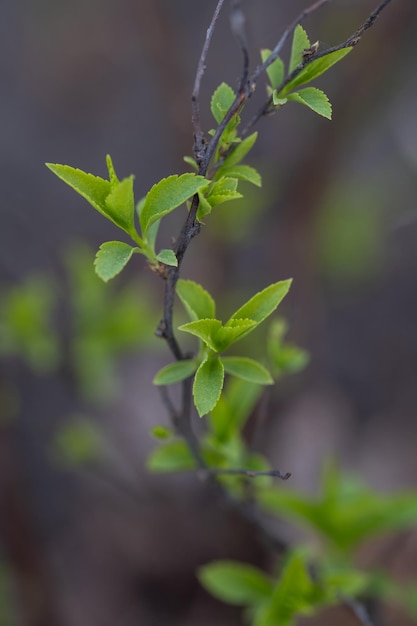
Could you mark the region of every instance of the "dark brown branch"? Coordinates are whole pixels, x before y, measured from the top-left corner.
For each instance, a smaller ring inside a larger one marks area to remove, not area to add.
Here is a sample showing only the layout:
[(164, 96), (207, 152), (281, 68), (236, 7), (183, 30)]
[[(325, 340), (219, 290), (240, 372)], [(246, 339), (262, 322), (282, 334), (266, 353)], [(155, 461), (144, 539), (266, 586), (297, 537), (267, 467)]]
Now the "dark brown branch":
[(200, 117), (199, 97), (200, 91), (201, 81), (205, 71), (205, 65), (207, 56), (211, 41), (220, 12), (224, 3), (224, 0), (219, 0), (215, 10), (209, 27), (207, 31), (205, 40), (200, 57), (196, 73), (192, 96), (192, 122), (194, 130), (194, 153), (197, 163), (200, 164), (203, 158), (205, 146), (203, 133), (201, 128)]
[(243, 55), (243, 65), (242, 78), (241, 76), (239, 91), (242, 90), (247, 82), (249, 74), (249, 55), (245, 27), (245, 17), (241, 5), (241, 0), (232, 0), (230, 20), (231, 30), (237, 39)]
[(345, 596), (341, 596), (340, 600), (342, 604), (356, 619), (361, 626), (375, 626), (365, 606), (360, 602), (354, 599)]
[(278, 470), (273, 470), (257, 471), (244, 469), (232, 468), (214, 468), (210, 467), (207, 471), (212, 475), (241, 475), (250, 478), (260, 477), (261, 476), (274, 477), (278, 478), (282, 480), (287, 480), (291, 477), (291, 473), (287, 472), (288, 473), (283, 474)]

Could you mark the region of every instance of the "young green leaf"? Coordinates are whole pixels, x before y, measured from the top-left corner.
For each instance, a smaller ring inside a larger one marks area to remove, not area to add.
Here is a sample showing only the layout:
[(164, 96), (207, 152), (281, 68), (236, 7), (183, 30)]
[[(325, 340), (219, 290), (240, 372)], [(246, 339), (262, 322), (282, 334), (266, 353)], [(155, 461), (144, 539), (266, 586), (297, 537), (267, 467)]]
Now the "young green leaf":
[(189, 156), (184, 156), (183, 158), (184, 162), (191, 166), (194, 171), (198, 172), (198, 166), (196, 161), (193, 157)]
[(201, 364), (196, 373), (193, 386), (193, 393), (195, 406), (200, 417), (210, 412), (216, 405), (219, 399), (223, 387), (224, 377), (224, 369), (220, 357), (212, 357)]
[(197, 337), (203, 341), (209, 348), (215, 352), (219, 351), (215, 340), (217, 331), (222, 328), (222, 324), (219, 320), (213, 319), (199, 319), (185, 324), (178, 327), (178, 330), (184, 331)]
[(139, 249), (118, 241), (111, 241), (102, 244), (95, 258), (94, 264), (96, 273), (102, 280), (106, 282), (117, 275), (126, 265), (132, 256), (134, 252), (139, 250)]
[(288, 83), (278, 95), (283, 97), (295, 88), (310, 82), (321, 75), (346, 56), (352, 49), (352, 46), (344, 49), (338, 50), (316, 59), (309, 63), (295, 76), (293, 80)]
[(172, 211), (194, 195), (200, 189), (208, 185), (208, 181), (204, 177), (196, 175), (192, 173), (187, 173), (180, 176), (176, 175), (163, 179), (153, 186), (146, 196), (145, 202), (140, 214), (140, 221), (143, 235), (146, 236), (150, 226), (155, 222)]
[(224, 82), (218, 86), (213, 94), (211, 100), (211, 111), (217, 123), (220, 124), (223, 119), (233, 103), (235, 98), (235, 94), (231, 87)]
[(178, 265), (178, 261), (176, 256), (173, 250), (171, 249), (163, 249), (157, 254), (156, 259), (161, 262), (167, 265), (177, 267)]
[(254, 185), (261, 187), (262, 183), (262, 180), (260, 175), (255, 168), (251, 167), (247, 165), (237, 165), (233, 166), (223, 166), (218, 170), (217, 174), (218, 174), (249, 182)]
[(225, 159), (223, 165), (228, 166), (236, 165), (242, 161), (252, 148), (255, 143), (257, 139), (258, 133), (254, 132), (242, 141), (236, 144), (233, 148), (230, 153)]
[(259, 569), (250, 565), (234, 561), (217, 561), (201, 567), (198, 571), (198, 577), (202, 586), (214, 596), (219, 599), (230, 604), (239, 605), (257, 605), (262, 603), (271, 596), (273, 589), (273, 585), (267, 576)]
[(111, 191), (111, 186), (110, 182), (76, 168), (65, 165), (46, 163), (46, 166), (57, 176), (88, 201), (96, 210), (109, 219), (114, 222), (113, 218), (109, 215), (105, 204), (105, 200)]
[(254, 359), (243, 357), (222, 357), (222, 361), (224, 366), (225, 372), (247, 381), (263, 385), (273, 384), (273, 380), (270, 374), (266, 368)]
[(233, 314), (229, 321), (240, 319), (250, 319), (259, 324), (267, 318), (278, 306), (288, 292), (293, 279), (280, 281), (269, 286), (256, 294)]
[(175, 440), (162, 445), (155, 449), (147, 459), (147, 466), (150, 471), (157, 472), (178, 472), (196, 469), (196, 463), (184, 440)]
[(212, 206), (207, 200), (202, 192), (198, 192), (199, 200), (199, 204), (197, 212), (197, 220), (201, 222), (206, 215), (210, 214), (212, 210)]
[(214, 318), (215, 314), (215, 302), (209, 293), (199, 284), (190, 280), (179, 279), (177, 283), (176, 290), (177, 294), (185, 307), (192, 321), (193, 320)]
[(231, 345), (248, 334), (257, 326), (256, 322), (250, 319), (239, 319), (235, 320), (231, 320), (226, 324), (218, 329), (213, 336), (212, 340), (217, 349), (218, 352), (223, 352)]
[(237, 193), (238, 179), (224, 176), (213, 184), (206, 198), (209, 204), (213, 207), (229, 200), (241, 198), (243, 194)]
[(133, 189), (133, 184), (134, 176), (127, 177), (120, 182), (113, 185), (110, 193), (106, 198), (105, 202), (107, 214), (113, 222), (129, 234), (135, 233), (134, 220), (134, 213), (135, 209)]
[(195, 360), (181, 360), (168, 365), (162, 368), (155, 376), (153, 382), (156, 385), (167, 385), (176, 383), (190, 377), (196, 371), (198, 364)]
[(172, 429), (162, 425), (159, 425), (152, 427), (150, 433), (151, 431), (152, 436), (159, 440), (166, 440), (171, 438), (174, 434), (173, 430)]
[(286, 96), (285, 98), (279, 97), (276, 90), (274, 90), (272, 94), (272, 101), (275, 107), (281, 107), (287, 103), (288, 102), (288, 98)]
[[(278, 57), (275, 61), (272, 62), (269, 66), (266, 71), (270, 81), (272, 88), (275, 89), (283, 82), (285, 74), (285, 67), (282, 59)], [(261, 57), (263, 64), (270, 56), (272, 51), (268, 49), (261, 49)]]
[[(303, 51), (311, 47), (310, 41), (306, 32), (303, 27), (299, 24), (296, 28), (294, 32), (292, 44), (291, 54), (289, 68), (289, 74), (291, 74), (294, 70), (303, 60)], [(275, 85), (276, 88), (279, 85)]]
[(260, 611), (255, 622), (255, 626), (292, 626), (294, 623), (294, 618), (300, 614), (307, 614), (311, 613), (314, 607), (314, 597), (316, 589), (308, 574), (303, 558), (296, 553), (291, 556), (283, 570), (282, 574), (269, 600)]
[(111, 156), (108, 153), (106, 156), (106, 163), (108, 171), (109, 176), (109, 180), (112, 188), (116, 186), (119, 182), (119, 180), (116, 174), (113, 164)]
[(318, 114), (330, 120), (332, 116), (332, 107), (326, 94), (322, 91), (313, 87), (308, 87), (299, 91), (287, 95), (287, 100), (297, 102), (303, 104), (311, 109)]

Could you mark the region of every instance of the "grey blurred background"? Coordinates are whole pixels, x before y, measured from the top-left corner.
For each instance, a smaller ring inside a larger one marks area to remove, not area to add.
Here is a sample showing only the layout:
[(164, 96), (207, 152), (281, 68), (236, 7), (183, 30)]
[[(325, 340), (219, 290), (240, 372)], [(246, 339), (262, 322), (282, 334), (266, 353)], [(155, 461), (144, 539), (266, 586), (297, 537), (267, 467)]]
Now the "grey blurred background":
[[(151, 425), (168, 421), (150, 379), (170, 358), (153, 334), (160, 313), (162, 285), (135, 257), (125, 275), (103, 288), (91, 271), (92, 255), (103, 241), (119, 237), (115, 229), (45, 168), (45, 161), (68, 164), (104, 176), (106, 152), (111, 154), (120, 177), (134, 173), (138, 199), (161, 177), (188, 169), (181, 157), (192, 152), (190, 97), (197, 60), (215, 2), (183, 0), (1, 0), (0, 5), (0, 135), (1, 139), (0, 316), (0, 553), (0, 624), (21, 626), (203, 626), (240, 624), (239, 612), (211, 600), (195, 581), (195, 567), (214, 558), (242, 558), (261, 564), (266, 559), (256, 538), (242, 522), (224, 513), (194, 476), (149, 476), (143, 464), (154, 443), (148, 433)], [(292, 276), (295, 284), (282, 309), (290, 324), (290, 339), (310, 351), (311, 361), (304, 373), (286, 379), (261, 404), (255, 418), (263, 424), (256, 444), (279, 469), (293, 472), (293, 486), (315, 490), (323, 460), (331, 455), (375, 487), (386, 491), (417, 486), (416, 424), (417, 376), (417, 118), (417, 7), (414, 0), (395, 0), (348, 58), (316, 83), (327, 91), (335, 109), (332, 123), (295, 104), (260, 122), (258, 142), (249, 160), (264, 175), (263, 191), (248, 189), (246, 202), (222, 206), (191, 245), (183, 274), (204, 284), (224, 305), (225, 311), (270, 282)], [(288, 22), (308, 3), (303, 0), (245, 0), (252, 68), (258, 63), (260, 47), (273, 47)], [(230, 34), (226, 9), (215, 32), (202, 91), (204, 128), (211, 128), (208, 99), (223, 79), (236, 88), (241, 64), (239, 49)], [(332, 46), (348, 37), (376, 5), (376, 0), (336, 0), (305, 24), (311, 38)], [(412, 533), (402, 539), (388, 565), (400, 580), (417, 575), (417, 536)], [(171, 217), (162, 235), (167, 246), (181, 224), (182, 215)], [(105, 462), (81, 464), (98, 446), (105, 454)], [(261, 82), (247, 115), (264, 100)], [(315, 623), (351, 623), (341, 615)], [(393, 624), (410, 623), (395, 615)]]

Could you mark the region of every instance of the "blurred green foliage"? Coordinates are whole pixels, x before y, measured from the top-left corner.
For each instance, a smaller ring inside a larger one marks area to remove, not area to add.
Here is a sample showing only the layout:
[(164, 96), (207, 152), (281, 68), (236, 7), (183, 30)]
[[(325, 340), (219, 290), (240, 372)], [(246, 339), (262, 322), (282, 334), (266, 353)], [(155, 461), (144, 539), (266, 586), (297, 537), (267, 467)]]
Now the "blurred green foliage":
[[(67, 270), (68, 294), (63, 293), (64, 281), (40, 275), (29, 276), (21, 284), (2, 290), (0, 302), (0, 357), (18, 357), (38, 374), (51, 374), (59, 371), (69, 373), (76, 382), (77, 392), (90, 402), (104, 401), (117, 391), (117, 364), (122, 357), (135, 351), (140, 347), (156, 347), (159, 341), (153, 336), (158, 312), (148, 291), (138, 280), (107, 286), (95, 275), (92, 263), (93, 255), (86, 247), (77, 247), (68, 253), (66, 266)], [(65, 323), (59, 322), (64, 309)]]

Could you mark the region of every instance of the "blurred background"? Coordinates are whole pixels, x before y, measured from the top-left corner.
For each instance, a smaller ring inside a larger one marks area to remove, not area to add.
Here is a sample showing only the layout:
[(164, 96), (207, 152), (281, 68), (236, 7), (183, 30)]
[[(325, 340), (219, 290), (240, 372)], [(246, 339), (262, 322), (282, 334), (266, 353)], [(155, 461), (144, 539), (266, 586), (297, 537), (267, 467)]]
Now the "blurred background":
[[(192, 476), (148, 475), (145, 458), (155, 445), (148, 430), (168, 420), (151, 380), (157, 369), (171, 360), (165, 346), (153, 336), (161, 311), (162, 283), (135, 257), (124, 274), (105, 287), (93, 273), (92, 258), (101, 242), (118, 237), (115, 228), (47, 170), (43, 162), (64, 163), (105, 176), (105, 155), (110, 152), (120, 177), (134, 173), (137, 199), (163, 176), (188, 170), (181, 157), (192, 152), (190, 98), (196, 65), (215, 1), (176, 0), (3, 0), (0, 4), (1, 149), (0, 316), (0, 626), (228, 626), (240, 624), (239, 612), (212, 600), (196, 582), (195, 567), (215, 558), (238, 558), (262, 564), (262, 548), (245, 523), (218, 509), (212, 495)], [(293, 103), (258, 125), (259, 139), (249, 161), (263, 175), (263, 190), (248, 188), (245, 199), (217, 210), (189, 251), (182, 274), (204, 284), (222, 304), (225, 316), (246, 297), (273, 281), (294, 277), (293, 289), (281, 308), (289, 323), (289, 339), (310, 352), (310, 363), (302, 373), (287, 377), (261, 402), (254, 420), (263, 420), (256, 445), (280, 470), (292, 472), (293, 486), (315, 492), (324, 458), (332, 457), (374, 487), (386, 491), (417, 487), (417, 324), (417, 73), (417, 8), (415, 0), (394, 0), (348, 58), (318, 81), (334, 105), (332, 123)], [(245, 0), (252, 68), (258, 63), (260, 47), (273, 47), (286, 25), (308, 4), (305, 0)], [(329, 47), (346, 39), (376, 6), (376, 0), (336, 0), (305, 24), (311, 39)], [(239, 48), (230, 33), (226, 9), (215, 32), (202, 91), (204, 129), (210, 129), (209, 97), (221, 80), (237, 87), (241, 63)], [(395, 551), (385, 551), (386, 565), (400, 581), (417, 576), (417, 533), (396, 537)], [(162, 235), (167, 247), (180, 228), (183, 215), (173, 215)], [(247, 112), (249, 118), (266, 96), (261, 82)], [(355, 623), (333, 613), (313, 623)], [(404, 616), (385, 614), (386, 623), (411, 624)]]

